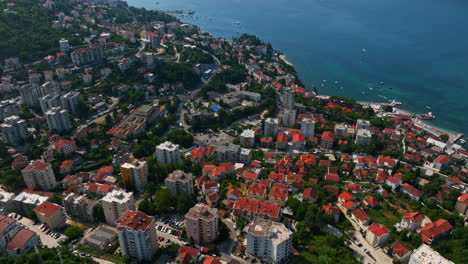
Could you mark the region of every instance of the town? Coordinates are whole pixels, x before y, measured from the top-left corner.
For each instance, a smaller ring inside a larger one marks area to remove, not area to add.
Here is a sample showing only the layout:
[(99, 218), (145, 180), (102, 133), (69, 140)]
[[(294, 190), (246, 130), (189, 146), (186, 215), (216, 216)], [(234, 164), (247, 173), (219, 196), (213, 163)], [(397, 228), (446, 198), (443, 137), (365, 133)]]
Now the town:
[(231, 40), (214, 37), (197, 26), (181, 22), (166, 12), (129, 7), (124, 1), (104, 0), (17, 0), (0, 2), (1, 17), (9, 21), (22, 21), (9, 29), (19, 36), (23, 26), (31, 40), (6, 40), (1, 42), (0, 127), (1, 136), (0, 147), (0, 259), (10, 263), (191, 263), (196, 264), (243, 263), (395, 263), (428, 264), (468, 263), (468, 152), (459, 141), (461, 135), (434, 129), (415, 116), (398, 109), (395, 102), (380, 104), (362, 104), (352, 99), (323, 95), (314, 87), (305, 88), (292, 65), (281, 52), (254, 36), (245, 34)]

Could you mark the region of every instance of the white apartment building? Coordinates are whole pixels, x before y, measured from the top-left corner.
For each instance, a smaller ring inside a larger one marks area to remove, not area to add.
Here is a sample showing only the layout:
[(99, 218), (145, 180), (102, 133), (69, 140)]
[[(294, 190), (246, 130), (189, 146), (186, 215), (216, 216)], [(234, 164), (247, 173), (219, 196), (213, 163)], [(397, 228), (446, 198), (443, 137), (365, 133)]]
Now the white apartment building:
[(283, 100), (284, 106), (285, 108), (290, 110), (294, 110), (295, 106), (295, 91), (291, 89), (287, 88), (286, 88), (283, 93)]
[(334, 132), (336, 137), (345, 137), (346, 135), (347, 128), (346, 124), (338, 123), (339, 124), (335, 124), (334, 128)]
[(294, 126), (295, 122), (296, 122), (296, 118), (297, 112), (296, 110), (286, 109), (283, 112), (282, 121), (285, 126), (290, 127)]
[(106, 221), (109, 225), (115, 226), (118, 218), (125, 214), (129, 210), (135, 210), (135, 204), (133, 194), (132, 192), (126, 192), (122, 190), (114, 190), (106, 194), (101, 200), (102, 206), (103, 204), (104, 213)]
[(67, 110), (72, 114), (74, 114), (77, 112), (77, 108), (80, 98), (80, 93), (75, 91), (70, 91), (62, 96), (61, 99), (62, 107)]
[(156, 233), (154, 217), (145, 214), (139, 211), (126, 211), (117, 221), (117, 230), (120, 247), (122, 254), (130, 256), (134, 258), (139, 262), (144, 261), (151, 261), (158, 248), (158, 243)]
[(170, 190), (173, 196), (177, 196), (185, 192), (190, 193), (188, 194), (193, 194), (193, 178), (192, 173), (186, 173), (180, 170), (176, 170), (169, 174), (165, 180), (166, 187)]
[(49, 94), (40, 98), (39, 101), (43, 115), (44, 114), (49, 110), (55, 107), (59, 108), (62, 107), (62, 103), (60, 95), (56, 94)]
[(280, 263), (287, 259), (291, 255), (292, 236), (292, 232), (282, 224), (257, 218), (249, 226), (247, 237), (247, 252), (261, 258), (266, 262), (275, 264)]
[(55, 130), (59, 132), (66, 130), (70, 130), (72, 128), (69, 116), (68, 115), (68, 111), (63, 109), (59, 107), (53, 107), (45, 113), (46, 119), (50, 130)]
[(251, 147), (253, 147), (255, 142), (255, 131), (250, 129), (247, 129), (243, 131), (240, 136), (240, 144), (244, 146)]
[(45, 191), (54, 189), (57, 185), (56, 179), (50, 163), (46, 163), (41, 160), (36, 160), (28, 166), (21, 171), (27, 188), (31, 189), (38, 188)]
[(5, 119), (3, 124), (0, 124), (1, 133), (2, 137), (9, 145), (13, 145), (13, 146), (21, 144), (22, 142), (28, 138), (28, 134), (26, 121), (23, 119), (21, 119), (17, 116), (11, 116)]
[(371, 124), (369, 120), (359, 119), (358, 119), (356, 123), (356, 131), (360, 130), (361, 129), (370, 130)]
[(167, 141), (163, 143), (162, 143), (156, 147), (156, 155), (158, 164), (161, 165), (169, 164), (174, 163), (179, 163), (180, 161), (180, 153), (179, 146), (178, 144), (174, 144), (168, 141)]
[(308, 118), (304, 118), (301, 123), (301, 135), (302, 133), (307, 140), (310, 137), (314, 136), (315, 126), (315, 120)]
[(61, 51), (66, 53), (67, 52), (68, 52), (70, 48), (68, 40), (64, 39), (60, 39), (62, 40), (59, 40), (59, 44), (60, 48)]
[(39, 98), (41, 97), (39, 85), (34, 83), (29, 83), (31, 84), (26, 84), (20, 87), (18, 87), (19, 91), (24, 103), (25, 104), (30, 107), (39, 105)]
[(356, 135), (355, 144), (368, 145), (371, 143), (372, 136), (370, 130), (362, 129), (358, 129)]
[(278, 132), (279, 123), (278, 119), (274, 118), (268, 118), (265, 120), (264, 129), (264, 133), (265, 137), (276, 137), (276, 136)]
[(5, 100), (0, 102), (0, 120), (3, 120), (11, 116), (18, 116), (20, 113), (20, 105), (18, 101), (19, 100)]
[(48, 200), (50, 198), (47, 196), (45, 196), (34, 193), (24, 192), (22, 192), (16, 196), (13, 200), (12, 207), (12, 211), (13, 211), (22, 215), (25, 216), (29, 217), (33, 211), (34, 207), (35, 208), (42, 203)]
[(43, 96), (50, 95), (60, 95), (61, 91), (60, 92), (60, 87), (57, 82), (52, 81), (50, 82), (46, 82), (40, 86), (41, 95)]

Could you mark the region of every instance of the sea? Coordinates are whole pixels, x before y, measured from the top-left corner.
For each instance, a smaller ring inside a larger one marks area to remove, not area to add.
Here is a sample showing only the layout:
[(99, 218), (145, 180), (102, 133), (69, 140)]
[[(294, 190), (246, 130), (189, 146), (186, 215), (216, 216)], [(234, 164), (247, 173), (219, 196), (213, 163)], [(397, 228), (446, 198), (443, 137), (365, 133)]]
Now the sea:
[(374, 102), (383, 102), (394, 100), (402, 102), (401, 108), (410, 112), (423, 113), (432, 112), (437, 118), (429, 122), (434, 126), (454, 132), (468, 133), (468, 1), (462, 0), (279, 0), (128, 0), (129, 5), (161, 10), (186, 10), (195, 11), (195, 15), (177, 15), (181, 21), (194, 24), (215, 36), (230, 39), (245, 33), (256, 35), (287, 55), (288, 60), (293, 63), (307, 89), (317, 87), (319, 94), (334, 95), (353, 98), (359, 101)]

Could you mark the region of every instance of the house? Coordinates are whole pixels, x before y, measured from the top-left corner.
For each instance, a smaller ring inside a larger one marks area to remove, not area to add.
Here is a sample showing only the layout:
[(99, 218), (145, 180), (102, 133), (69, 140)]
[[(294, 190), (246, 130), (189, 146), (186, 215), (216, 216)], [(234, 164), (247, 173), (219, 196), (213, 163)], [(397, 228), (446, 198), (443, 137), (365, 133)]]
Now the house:
[(321, 147), (327, 149), (332, 149), (333, 147), (333, 143), (335, 139), (335, 135), (333, 132), (329, 131), (325, 131), (322, 133), (321, 140)]
[(281, 133), (277, 135), (276, 148), (279, 149), (286, 149), (288, 142), (288, 136), (286, 134), (282, 133)]
[(358, 185), (351, 182), (349, 183), (348, 184), (344, 186), (344, 188), (349, 190), (354, 193), (358, 193), (359, 192), (361, 187)]
[(304, 150), (305, 144), (305, 139), (304, 135), (300, 134), (296, 134), (294, 135), (293, 136), (293, 148), (297, 150)]
[(424, 193), (420, 190), (406, 183), (404, 183), (402, 187), (402, 192), (407, 194), (412, 198), (418, 201), (419, 201), (423, 194)]
[(228, 201), (234, 202), (238, 200), (241, 196), (241, 192), (237, 189), (235, 188), (233, 188), (229, 190), (228, 191), (226, 194), (226, 197)]
[(391, 255), (394, 261), (397, 260), (401, 261), (399, 262), (404, 264), (408, 263), (410, 257), (412, 252), (412, 250), (411, 250), (407, 247), (400, 241), (396, 241), (392, 244), (391, 249)]
[(355, 201), (351, 200), (350, 200), (348, 201), (347, 201), (342, 204), (343, 208), (347, 211), (351, 211), (356, 209), (359, 205), (359, 203)]
[(347, 192), (342, 192), (338, 197), (338, 202), (342, 204), (348, 201), (356, 199), (355, 198), (351, 193)]
[(458, 212), (466, 217), (468, 217), (468, 209), (467, 211), (468, 203), (468, 193), (462, 193), (458, 198), (456, 203), (455, 208)]
[(445, 168), (448, 167), (450, 160), (450, 158), (448, 156), (444, 155), (439, 155), (433, 162), (433, 167), (440, 170)]
[(440, 219), (435, 222), (431, 223), (427, 223), (426, 225), (422, 227), (420, 232), (423, 242), (430, 245), (438, 242), (438, 240), (443, 239), (448, 237), (450, 233), (453, 228), (452, 226), (447, 220), (443, 219)]
[(352, 214), (352, 218), (357, 222), (362, 225), (368, 225), (370, 221), (370, 218), (368, 214), (362, 209), (360, 208), (356, 208), (358, 209), (353, 210), (351, 214)]
[(251, 220), (255, 219), (257, 217), (265, 220), (269, 220), (273, 221), (278, 222), (280, 221), (281, 205), (271, 203), (267, 201), (263, 202), (255, 199), (250, 199), (246, 197), (242, 197), (233, 205), (233, 212), (235, 216), (247, 218)]
[(335, 206), (334, 206), (330, 203), (326, 205), (324, 205), (322, 206), (322, 210), (326, 213), (328, 214), (332, 214), (334, 216), (335, 222), (338, 222), (339, 220), (340, 210)]
[(335, 174), (326, 174), (325, 179), (326, 180), (335, 182), (339, 182), (339, 175)]
[(247, 193), (247, 195), (249, 198), (264, 199), (266, 194), (266, 186), (262, 184), (258, 183), (252, 183), (249, 187)]
[(462, 183), (463, 183), (461, 179), (455, 176), (448, 176), (446, 180), (447, 184), (454, 185), (462, 185)]
[(375, 198), (371, 196), (367, 197), (366, 197), (363, 202), (366, 206), (371, 208), (375, 208), (379, 205), (379, 201)]
[(394, 167), (395, 163), (394, 159), (389, 156), (379, 155), (378, 160), (377, 158), (377, 163), (379, 168), (390, 169), (392, 169)]
[(406, 213), (402, 218), (401, 222), (400, 223), (400, 227), (403, 229), (408, 229), (413, 232), (417, 231), (421, 226), (423, 219), (424, 221), (424, 216), (418, 212), (409, 212), (411, 213)]
[(394, 176), (389, 176), (385, 181), (385, 183), (391, 187), (394, 192), (400, 185), (400, 180), (396, 178), (392, 177)]
[(71, 173), (73, 170), (73, 160), (65, 160), (60, 166), (60, 173), (65, 175)]
[(61, 154), (65, 156), (67, 156), (75, 152), (76, 152), (76, 145), (74, 141), (72, 140), (63, 139), (59, 139), (54, 145), (55, 149)]
[(273, 203), (277, 203), (283, 205), (285, 205), (284, 204), (288, 198), (288, 192), (287, 185), (283, 183), (275, 183), (270, 191), (269, 197), (269, 201)]
[(198, 260), (200, 256), (200, 251), (191, 247), (183, 246), (179, 248), (177, 259), (177, 263), (189, 264), (190, 263), (196, 263)]
[(383, 247), (387, 242), (389, 238), (390, 234), (388, 229), (383, 225), (377, 224), (375, 223), (368, 227), (368, 228), (366, 236), (366, 240), (373, 246), (376, 247)]
[(51, 203), (47, 202), (43, 202), (35, 208), (34, 209), (35, 215), (36, 213), (37, 218), (40, 222), (45, 224), (51, 229), (59, 228), (65, 224), (66, 220), (65, 212), (64, 208), (56, 204)]
[(314, 203), (318, 200), (319, 192), (316, 190), (312, 188), (305, 188), (303, 194), (303, 200), (308, 202), (309, 203)]

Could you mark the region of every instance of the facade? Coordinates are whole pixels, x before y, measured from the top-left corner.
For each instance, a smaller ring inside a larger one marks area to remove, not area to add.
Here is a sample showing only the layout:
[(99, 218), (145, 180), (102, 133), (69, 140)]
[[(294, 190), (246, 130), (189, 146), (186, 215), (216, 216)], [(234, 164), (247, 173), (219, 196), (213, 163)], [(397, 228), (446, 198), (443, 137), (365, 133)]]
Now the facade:
[(285, 89), (283, 93), (283, 95), (284, 107), (287, 109), (294, 110), (295, 108), (295, 91), (291, 89)]
[(462, 193), (458, 198), (456, 203), (455, 208), (458, 212), (466, 217), (468, 217), (468, 212), (467, 208), (468, 204), (468, 193)]
[(67, 214), (74, 220), (79, 222), (86, 223), (94, 222), (94, 219), (92, 215), (92, 210), (95, 204), (95, 203), (88, 199), (84, 196), (73, 193), (69, 193), (63, 200), (64, 207)]
[(67, 156), (75, 152), (76, 150), (76, 146), (75, 141), (66, 139), (59, 139), (54, 145), (55, 149), (61, 154), (65, 156)]
[(49, 190), (54, 189), (57, 185), (56, 179), (50, 163), (46, 163), (40, 160), (36, 160), (24, 169), (23, 168), (22, 173), (26, 186), (30, 189), (38, 188), (42, 190)]
[(36, 213), (37, 218), (41, 223), (46, 224), (49, 228), (53, 229), (58, 228), (64, 225), (66, 221), (66, 217), (64, 208), (56, 204), (51, 203), (47, 202), (43, 202), (38, 206), (34, 209), (35, 215)]
[(130, 210), (117, 219), (117, 231), (122, 254), (130, 256), (134, 258), (138, 261), (151, 261), (158, 248), (158, 243), (156, 233), (154, 217), (145, 214), (139, 211), (130, 211)]
[(333, 147), (333, 143), (335, 138), (335, 134), (332, 132), (328, 131), (324, 131), (322, 134), (321, 139), (321, 147), (327, 149), (332, 149)]
[(1, 211), (6, 212), (11, 212), (13, 209), (13, 199), (15, 195), (14, 193), (5, 191), (4, 189), (0, 188), (0, 213)]
[(133, 158), (128, 160), (120, 166), (121, 169), (122, 179), (125, 185), (129, 184), (134, 187), (135, 190), (139, 192), (143, 192), (146, 187), (148, 179), (148, 165), (146, 161)]
[(47, 95), (60, 95), (61, 92), (58, 83), (53, 81), (48, 81), (46, 82), (40, 86), (40, 90), (42, 97), (46, 96)]
[(250, 129), (247, 129), (242, 132), (240, 136), (240, 144), (244, 146), (251, 147), (253, 147), (255, 142), (255, 131)]
[(185, 216), (185, 224), (187, 231), (187, 238), (192, 238), (196, 244), (204, 245), (212, 243), (216, 239), (218, 231), (218, 210), (201, 203), (197, 203)]
[(272, 118), (268, 118), (265, 120), (264, 127), (264, 136), (267, 137), (276, 137), (278, 130), (279, 124), (278, 119)]
[(64, 39), (60, 39), (59, 42), (59, 44), (61, 52), (65, 52), (65, 53), (69, 51), (70, 48), (68, 40)]
[(308, 118), (304, 118), (301, 123), (301, 135), (302, 133), (305, 137), (306, 138), (312, 137), (314, 136), (315, 126), (315, 120)]
[(447, 220), (443, 219), (440, 219), (435, 222), (427, 223), (420, 229), (420, 231), (421, 237), (424, 243), (429, 244), (429, 245), (437, 243), (439, 239), (440, 240), (449, 237), (451, 231), (452, 231), (453, 227)]
[(18, 116), (20, 113), (20, 109), (18, 100), (5, 100), (0, 102), (0, 120), (3, 120), (11, 116)]
[(87, 64), (89, 64), (100, 61), (104, 59), (104, 45), (102, 44), (96, 44), (89, 47), (85, 48), (78, 49), (71, 52), (71, 57), (72, 61), (75, 66), (79, 66)]
[(30, 107), (36, 106), (39, 105), (39, 98), (41, 97), (39, 85), (34, 83), (30, 83), (24, 85), (20, 87), (18, 87), (19, 91), (24, 103), (25, 104)]
[(59, 132), (64, 131), (70, 130), (72, 128), (70, 120), (68, 113), (68, 111), (58, 107), (53, 107), (45, 113), (46, 118), (48, 126), (50, 130), (55, 130)]
[(27, 129), (27, 125), (25, 120), (21, 119), (17, 116), (11, 116), (4, 119), (4, 123), (0, 124), (1, 134), (3, 139), (10, 145), (15, 146), (23, 143), (27, 139), (29, 135)]
[(167, 187), (171, 192), (173, 196), (177, 196), (185, 192), (190, 193), (188, 194), (193, 194), (193, 178), (192, 173), (186, 173), (180, 170), (176, 170), (169, 174), (165, 180), (165, 183)]
[(375, 223), (368, 227), (368, 228), (366, 236), (366, 239), (372, 246), (377, 247), (383, 247), (387, 243), (390, 236), (389, 230), (383, 225), (375, 224)]
[(441, 256), (438, 252), (434, 250), (429, 246), (423, 243), (417, 249), (413, 251), (409, 260), (408, 264), (436, 264), (434, 263), (441, 264), (456, 264), (453, 262), (448, 260)]
[(368, 145), (370, 144), (372, 137), (370, 130), (360, 129), (358, 129), (356, 135), (355, 144)]
[(361, 130), (359, 129), (370, 130), (371, 125), (369, 120), (359, 119), (358, 119), (356, 123), (356, 131)]
[(161, 165), (176, 163), (180, 163), (180, 154), (179, 145), (177, 144), (172, 144), (171, 142), (167, 141), (163, 143), (162, 143), (156, 147), (156, 155), (158, 164)]
[(294, 126), (296, 119), (297, 111), (293, 109), (285, 109), (283, 112), (282, 121), (285, 126), (290, 127)]
[(413, 232), (415, 232), (419, 229), (420, 229), (423, 219), (424, 221), (424, 216), (418, 212), (409, 212), (411, 213), (406, 213), (403, 217), (402, 215), (402, 219), (400, 223), (400, 227), (403, 229), (408, 229)]
[(106, 194), (101, 200), (102, 206), (103, 204), (104, 213), (106, 221), (109, 225), (115, 226), (118, 218), (122, 216), (126, 212), (130, 210), (135, 210), (135, 204), (134, 200), (133, 193), (129, 192), (126, 192), (122, 190), (114, 190)]
[(281, 263), (287, 260), (291, 254), (292, 236), (292, 232), (282, 224), (256, 218), (255, 221), (250, 224), (247, 235), (247, 252), (258, 257), (263, 259), (266, 263)]
[(75, 114), (77, 111), (78, 104), (80, 100), (80, 93), (75, 91), (71, 91), (67, 93), (63, 95), (62, 95), (61, 99), (62, 107), (67, 110), (72, 114)]
[(43, 114), (44, 114), (50, 109), (55, 107), (60, 108), (62, 105), (61, 99), (60, 95), (56, 94), (49, 94), (40, 98), (39, 101), (41, 108)]

